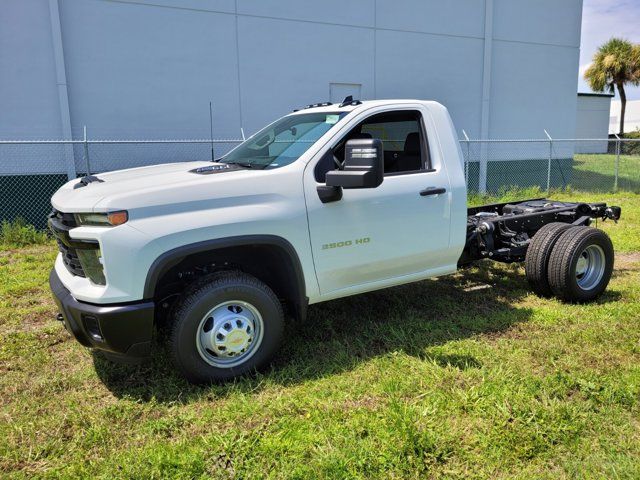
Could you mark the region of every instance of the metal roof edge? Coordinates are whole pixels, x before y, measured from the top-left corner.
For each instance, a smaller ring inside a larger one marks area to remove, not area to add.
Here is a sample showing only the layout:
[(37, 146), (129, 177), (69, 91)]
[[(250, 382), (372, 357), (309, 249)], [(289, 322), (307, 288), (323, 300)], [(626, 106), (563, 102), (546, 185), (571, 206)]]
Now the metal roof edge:
[(588, 92), (578, 92), (577, 94), (578, 96), (597, 97), (614, 97), (614, 94), (608, 93)]

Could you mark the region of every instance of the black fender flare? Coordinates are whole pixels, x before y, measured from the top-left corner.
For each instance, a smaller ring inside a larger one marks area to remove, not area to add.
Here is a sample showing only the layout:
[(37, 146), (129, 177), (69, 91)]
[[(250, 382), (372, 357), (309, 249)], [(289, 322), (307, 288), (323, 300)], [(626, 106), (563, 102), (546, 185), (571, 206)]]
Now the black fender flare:
[(290, 260), (288, 268), (292, 271), (286, 273), (293, 276), (294, 291), (290, 297), (292, 301), (295, 315), (298, 320), (305, 320), (308, 303), (308, 298), (306, 294), (306, 286), (302, 267), (297, 252), (290, 242), (280, 236), (264, 234), (260, 235), (246, 235), (207, 240), (195, 243), (179, 246), (164, 253), (154, 260), (147, 274), (144, 287), (144, 298), (154, 299), (155, 290), (159, 280), (173, 267), (190, 255), (232, 247), (255, 245), (270, 246), (280, 249)]

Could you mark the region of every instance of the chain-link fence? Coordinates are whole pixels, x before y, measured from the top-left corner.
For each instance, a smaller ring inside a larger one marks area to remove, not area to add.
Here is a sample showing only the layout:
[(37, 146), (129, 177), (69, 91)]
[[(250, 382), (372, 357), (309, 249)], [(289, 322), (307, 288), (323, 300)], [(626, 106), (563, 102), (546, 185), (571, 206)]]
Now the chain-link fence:
[(640, 192), (640, 139), (608, 139), (489, 140), (461, 140), (461, 147), (465, 162), (465, 175), (470, 194), (501, 195), (506, 191), (522, 191), (524, 195), (533, 190), (550, 193), (556, 190), (568, 190), (592, 192), (613, 192), (621, 190)]
[(39, 227), (45, 226), (46, 217), (51, 208), (50, 199), (54, 192), (68, 180), (88, 174), (93, 174), (122, 169), (165, 163), (208, 160), (222, 156), (242, 141), (238, 139), (219, 140), (151, 140), (137, 141), (133, 140), (19, 141), (0, 141), (0, 220), (10, 220), (20, 217), (30, 223)]
[[(599, 139), (587, 140), (565, 139), (544, 139), (540, 140), (461, 140), (461, 145), (468, 188), (471, 195), (501, 196), (508, 191), (512, 197), (529, 196), (534, 191), (543, 194), (557, 190), (576, 190), (590, 192), (612, 192), (620, 190), (640, 192), (640, 139)], [(18, 216), (41, 228), (50, 209), (50, 197), (66, 181), (83, 175), (155, 164), (199, 160), (209, 160), (222, 156), (242, 140), (236, 139), (221, 140), (133, 140), (19, 141), (0, 141), (0, 220), (12, 220)]]

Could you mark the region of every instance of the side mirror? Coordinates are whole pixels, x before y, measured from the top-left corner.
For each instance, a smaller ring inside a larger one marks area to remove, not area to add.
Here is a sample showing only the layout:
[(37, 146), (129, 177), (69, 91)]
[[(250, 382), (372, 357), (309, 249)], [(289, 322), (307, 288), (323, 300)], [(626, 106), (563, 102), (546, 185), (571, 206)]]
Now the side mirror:
[(347, 141), (345, 148), (345, 159), (343, 169), (330, 171), (326, 175), (326, 185), (329, 187), (356, 188), (374, 188), (379, 186), (383, 182), (384, 164), (383, 145), (381, 140), (377, 139), (355, 139)]

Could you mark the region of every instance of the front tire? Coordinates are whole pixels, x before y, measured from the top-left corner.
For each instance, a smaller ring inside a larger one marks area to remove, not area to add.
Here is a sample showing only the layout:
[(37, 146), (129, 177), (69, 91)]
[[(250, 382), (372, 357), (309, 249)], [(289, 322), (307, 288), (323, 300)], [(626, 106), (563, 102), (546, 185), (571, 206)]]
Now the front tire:
[(573, 227), (562, 234), (553, 248), (549, 262), (548, 279), (553, 292), (557, 297), (565, 301), (581, 303), (593, 300), (599, 296), (606, 289), (612, 274), (614, 262), (614, 251), (612, 243), (607, 234), (600, 230), (590, 227)]
[(176, 307), (169, 339), (169, 346), (174, 365), (179, 372), (192, 383), (208, 383), (228, 380), (257, 370), (266, 366), (277, 351), (282, 339), (284, 324), (284, 316), (281, 304), (271, 289), (254, 277), (241, 272), (226, 272), (206, 277), (189, 288), (183, 295)]

